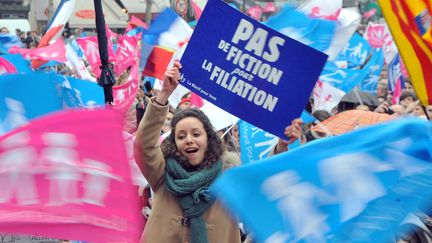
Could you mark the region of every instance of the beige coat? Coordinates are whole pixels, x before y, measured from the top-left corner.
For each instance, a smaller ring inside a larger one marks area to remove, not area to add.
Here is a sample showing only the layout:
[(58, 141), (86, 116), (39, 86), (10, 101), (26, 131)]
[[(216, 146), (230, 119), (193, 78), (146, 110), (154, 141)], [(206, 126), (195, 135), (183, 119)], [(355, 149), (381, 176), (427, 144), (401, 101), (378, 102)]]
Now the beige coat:
[[(182, 224), (183, 214), (181, 209), (176, 199), (166, 189), (164, 184), (165, 162), (164, 157), (158, 143), (161, 128), (167, 114), (168, 106), (161, 107), (149, 102), (144, 117), (139, 126), (136, 137), (135, 152), (136, 160), (154, 192), (152, 211), (140, 241), (142, 243), (184, 243), (189, 242), (189, 226)], [(203, 216), (206, 222), (208, 234), (209, 243), (240, 243), (240, 235), (238, 225), (221, 206), (217, 201), (213, 206), (206, 211)]]

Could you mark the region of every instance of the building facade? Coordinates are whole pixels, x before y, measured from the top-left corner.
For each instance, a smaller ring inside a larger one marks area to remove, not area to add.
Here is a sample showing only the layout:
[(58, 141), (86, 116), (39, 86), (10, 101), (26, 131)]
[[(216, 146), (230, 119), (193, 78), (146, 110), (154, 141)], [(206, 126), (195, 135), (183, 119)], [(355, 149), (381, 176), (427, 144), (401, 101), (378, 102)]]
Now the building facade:
[(29, 4), (28, 4), (23, 0), (1, 0), (0, 3), (0, 19), (28, 19), (28, 16), (30, 8)]

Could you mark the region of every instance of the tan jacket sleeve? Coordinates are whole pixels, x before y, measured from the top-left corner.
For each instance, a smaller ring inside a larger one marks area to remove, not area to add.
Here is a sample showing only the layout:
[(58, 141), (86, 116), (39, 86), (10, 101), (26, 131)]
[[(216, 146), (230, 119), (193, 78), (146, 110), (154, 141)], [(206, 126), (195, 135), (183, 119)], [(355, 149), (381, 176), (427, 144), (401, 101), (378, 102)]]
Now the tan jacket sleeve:
[(168, 110), (168, 106), (160, 106), (153, 104), (153, 97), (148, 103), (144, 116), (138, 128), (134, 148), (135, 159), (143, 174), (149, 183), (152, 189), (156, 191), (159, 185), (163, 183), (165, 170), (165, 160), (159, 144), (160, 132), (167, 115)]

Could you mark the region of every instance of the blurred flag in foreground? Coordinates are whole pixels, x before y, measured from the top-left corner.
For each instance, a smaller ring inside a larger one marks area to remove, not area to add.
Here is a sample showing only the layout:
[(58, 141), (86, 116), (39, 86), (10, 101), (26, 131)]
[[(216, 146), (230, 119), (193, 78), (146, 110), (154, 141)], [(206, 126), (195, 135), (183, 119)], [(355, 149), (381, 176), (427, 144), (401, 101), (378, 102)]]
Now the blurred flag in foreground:
[(130, 169), (122, 132), (122, 118), (116, 111), (97, 109), (99, 110), (69, 110), (35, 120), (26, 126), (0, 137), (0, 182), (2, 186), (0, 193), (0, 232), (8, 232), (66, 239), (83, 240), (89, 242), (138, 242), (141, 231), (137, 193), (131, 182)]
[(396, 42), (401, 56), (408, 71), (413, 85), (419, 99), (425, 106), (432, 105), (432, 71), (432, 41), (431, 0), (425, 0), (409, 1), (407, 0), (378, 0), (387, 23)]
[(213, 185), (211, 189), (218, 199), (253, 232), (258, 242), (388, 242), (406, 215), (422, 206), (432, 195), (432, 150), (431, 146), (432, 124), (424, 120), (412, 118), (386, 123), (358, 130), (348, 134), (313, 141), (294, 150), (271, 157), (259, 163), (254, 163), (235, 168), (225, 172)]

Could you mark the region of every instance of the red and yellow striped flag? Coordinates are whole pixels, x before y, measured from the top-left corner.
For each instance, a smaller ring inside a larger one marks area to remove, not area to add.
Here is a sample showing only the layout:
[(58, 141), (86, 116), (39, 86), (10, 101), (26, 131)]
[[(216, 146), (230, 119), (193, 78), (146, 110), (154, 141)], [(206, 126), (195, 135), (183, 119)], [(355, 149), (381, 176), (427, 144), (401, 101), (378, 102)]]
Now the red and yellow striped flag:
[(432, 105), (432, 13), (431, 9), (432, 5), (432, 0), (378, 0), (385, 18), (398, 47), (399, 51), (408, 71), (416, 93), (423, 105)]

